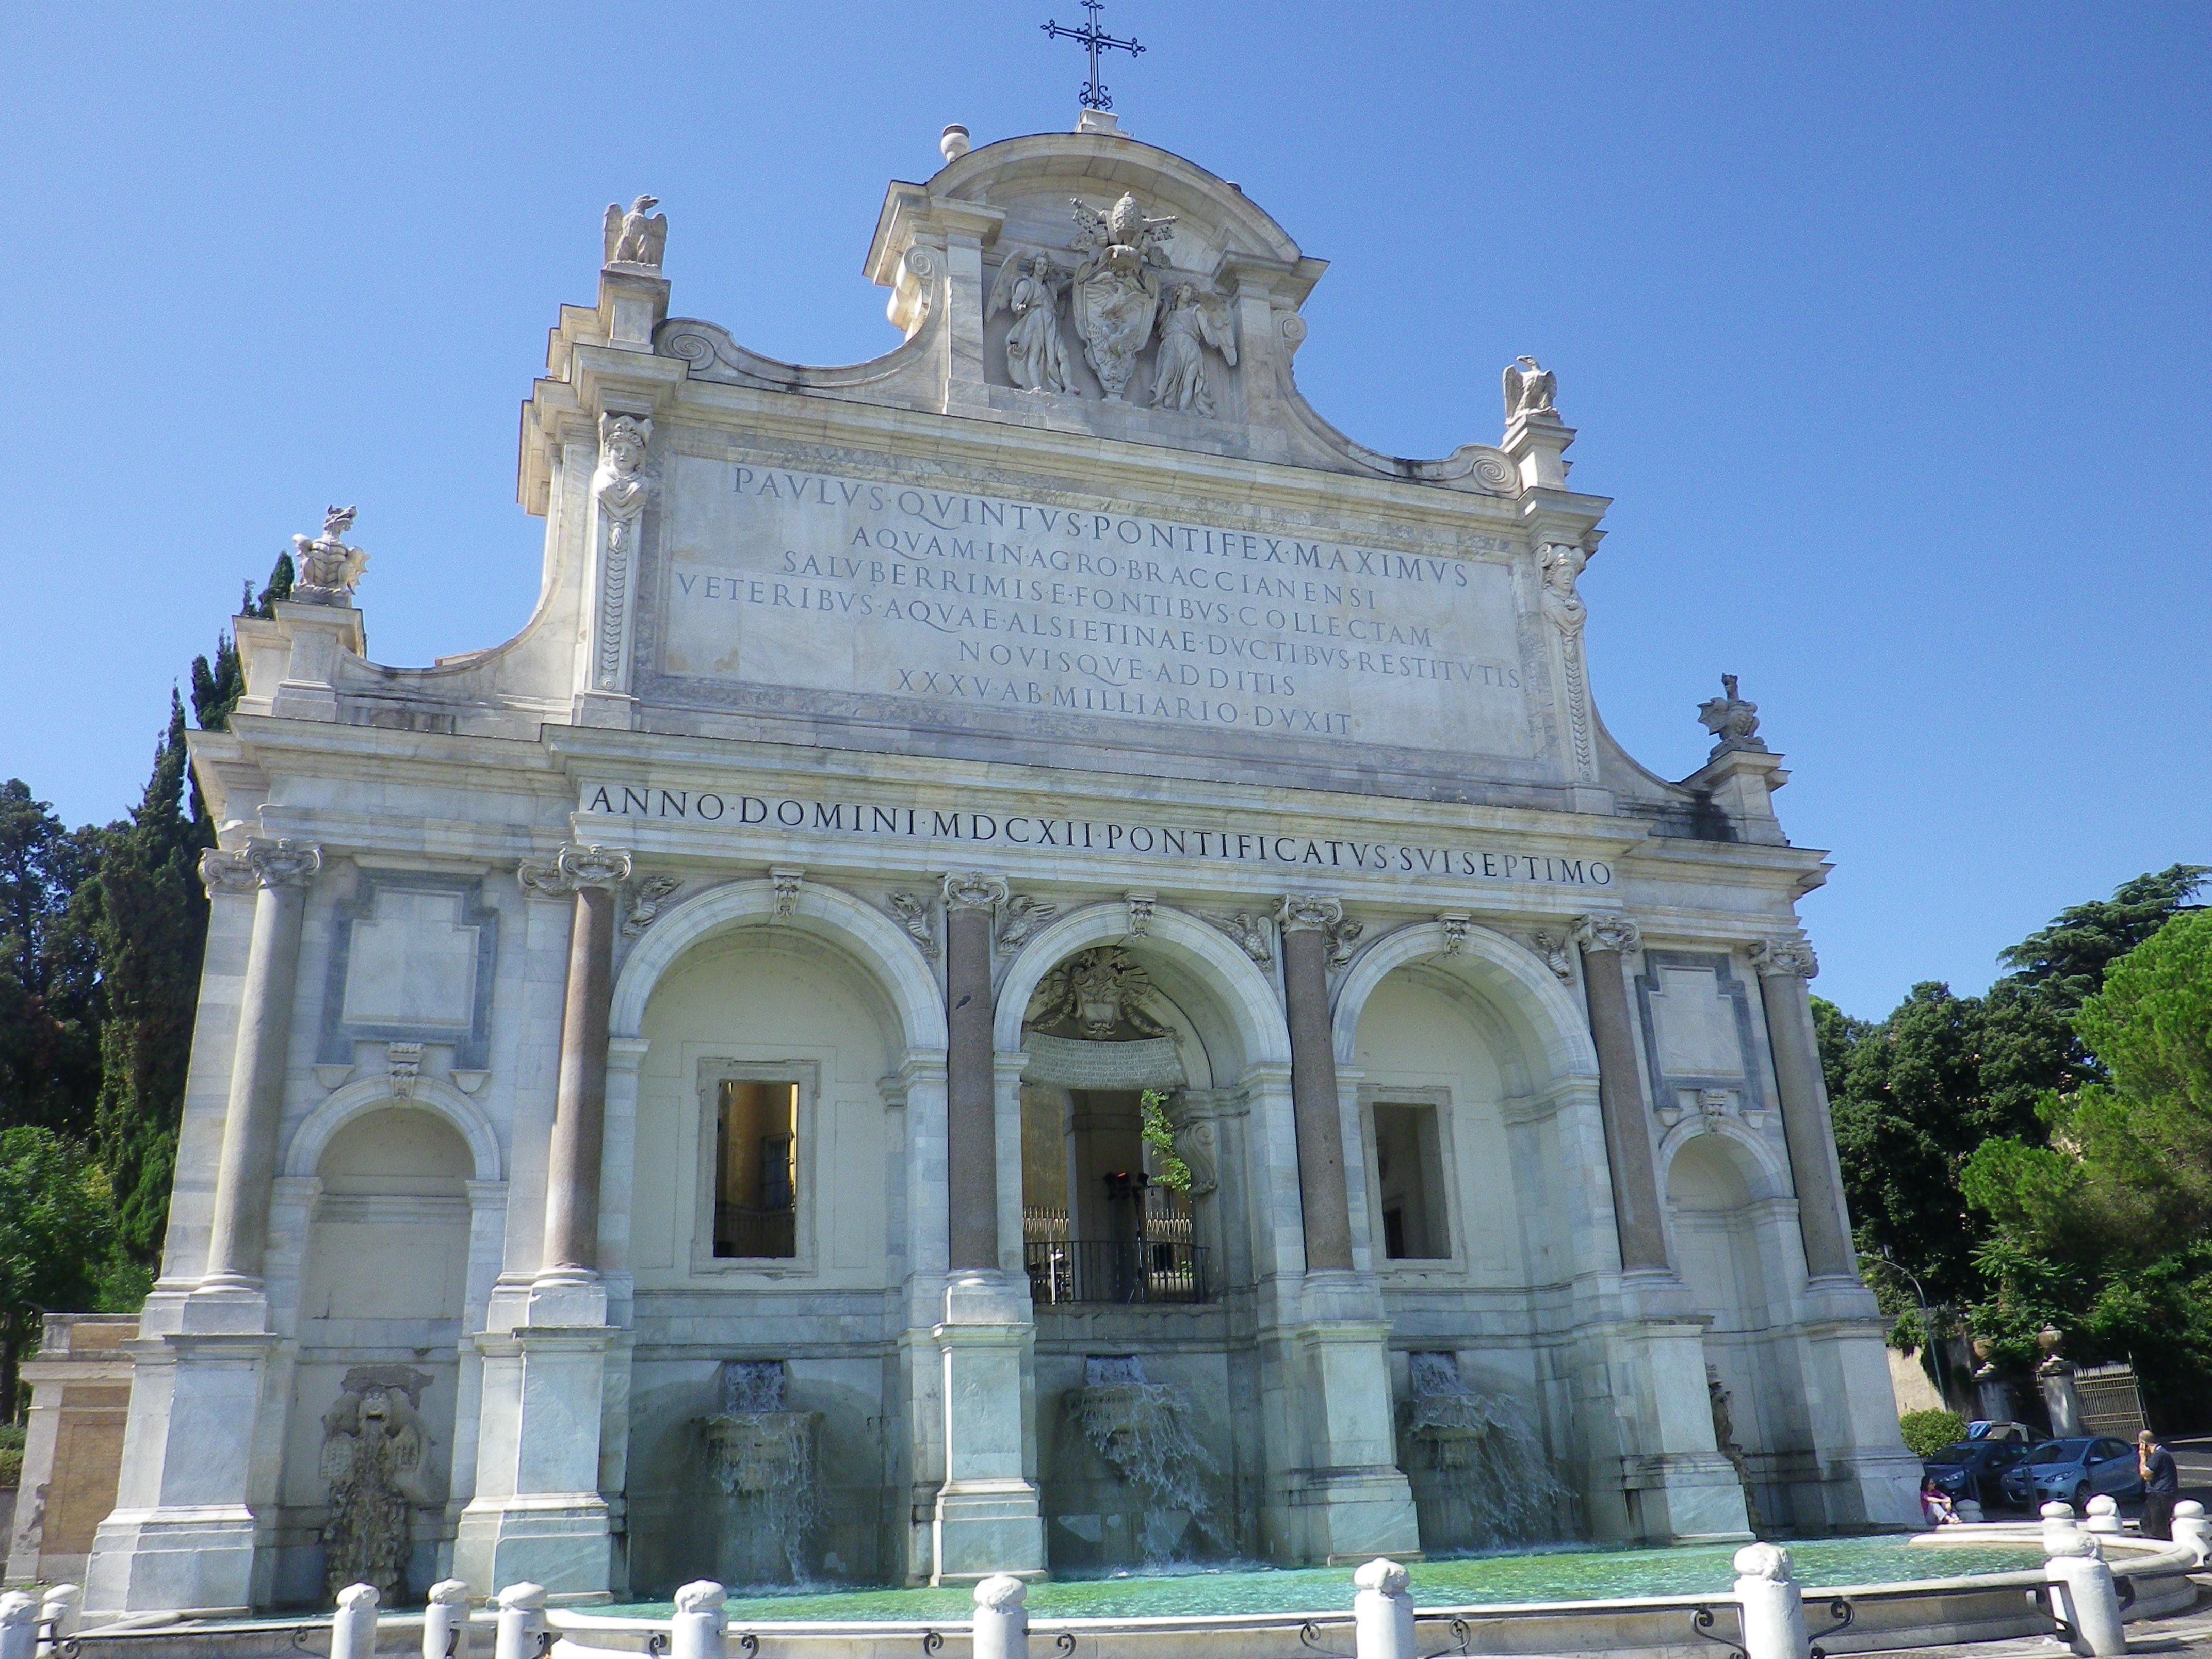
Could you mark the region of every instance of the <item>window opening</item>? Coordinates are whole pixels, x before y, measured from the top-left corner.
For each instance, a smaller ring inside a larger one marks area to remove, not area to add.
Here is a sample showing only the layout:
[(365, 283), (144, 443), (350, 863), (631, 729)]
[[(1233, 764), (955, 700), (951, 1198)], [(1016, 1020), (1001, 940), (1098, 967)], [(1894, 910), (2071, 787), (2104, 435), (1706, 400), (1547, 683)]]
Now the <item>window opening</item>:
[(1377, 1103), (1374, 1107), (1375, 1148), (1384, 1253), (1388, 1260), (1434, 1260), (1449, 1257), (1449, 1231), (1440, 1178), (1441, 1161), (1436, 1109), (1433, 1106)]
[(727, 1080), (720, 1085), (714, 1253), (717, 1257), (790, 1258), (796, 1256), (796, 1125), (798, 1085), (791, 1082)]

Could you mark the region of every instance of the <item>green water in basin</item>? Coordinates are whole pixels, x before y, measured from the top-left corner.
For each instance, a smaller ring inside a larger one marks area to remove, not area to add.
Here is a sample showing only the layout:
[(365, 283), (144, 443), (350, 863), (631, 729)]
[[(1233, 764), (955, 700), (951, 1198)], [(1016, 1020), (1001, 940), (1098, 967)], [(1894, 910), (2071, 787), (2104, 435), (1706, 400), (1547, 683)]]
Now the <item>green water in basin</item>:
[[(1424, 1562), (1411, 1565), (1413, 1598), (1419, 1607), (1723, 1594), (1732, 1587), (1734, 1545), (1510, 1554)], [(1109, 1578), (1062, 1579), (1032, 1585), (1026, 1603), (1033, 1619), (1170, 1617), (1215, 1614), (1351, 1612), (1354, 1593), (1351, 1568), (1280, 1570), (1240, 1568), (1212, 1571), (1187, 1569)], [(2036, 1545), (1918, 1546), (1894, 1538), (1810, 1540), (1790, 1545), (1796, 1579), (1808, 1589), (1919, 1581), (2028, 1570), (2041, 1565), (2044, 1555)], [(972, 1617), (973, 1595), (969, 1589), (830, 1590), (803, 1587), (781, 1591), (738, 1591), (726, 1603), (732, 1622), (887, 1620), (951, 1624)], [(667, 1602), (577, 1610), (596, 1615), (666, 1620), (672, 1610)]]

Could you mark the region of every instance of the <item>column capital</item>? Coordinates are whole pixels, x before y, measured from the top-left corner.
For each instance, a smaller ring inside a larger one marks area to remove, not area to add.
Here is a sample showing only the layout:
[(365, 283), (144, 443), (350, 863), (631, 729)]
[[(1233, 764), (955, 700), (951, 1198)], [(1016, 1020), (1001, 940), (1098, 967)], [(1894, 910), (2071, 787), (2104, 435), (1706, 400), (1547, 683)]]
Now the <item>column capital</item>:
[(1328, 943), (1328, 963), (1330, 969), (1342, 970), (1350, 962), (1355, 945), (1364, 931), (1364, 923), (1346, 917), (1340, 900), (1325, 893), (1296, 892), (1285, 895), (1279, 904), (1276, 920), (1279, 929), (1286, 937), (1304, 932), (1319, 932), (1325, 936)]
[(524, 860), (518, 863), (517, 879), (526, 895), (548, 898), (566, 897), (582, 889), (612, 890), (629, 879), (632, 872), (632, 859), (628, 853), (593, 845), (571, 843), (562, 845), (551, 860)]
[(1641, 949), (1643, 942), (1639, 925), (1623, 915), (1611, 915), (1579, 917), (1573, 930), (1576, 941), (1584, 951), (1624, 954)]
[(948, 914), (973, 910), (991, 913), (1009, 897), (1009, 884), (1005, 876), (974, 872), (948, 873), (943, 879), (942, 892)]
[(1809, 944), (1801, 939), (1778, 938), (1753, 942), (1749, 948), (1749, 957), (1760, 977), (1793, 977), (1808, 981), (1818, 975), (1819, 967), (1816, 955)]
[(322, 848), (315, 844), (280, 838), (274, 841), (253, 841), (238, 855), (258, 884), (264, 888), (307, 885), (319, 871), (323, 861)]
[(232, 850), (217, 848), (204, 850), (198, 866), (198, 877), (211, 899), (217, 893), (250, 894), (258, 890), (260, 884), (242, 849)]

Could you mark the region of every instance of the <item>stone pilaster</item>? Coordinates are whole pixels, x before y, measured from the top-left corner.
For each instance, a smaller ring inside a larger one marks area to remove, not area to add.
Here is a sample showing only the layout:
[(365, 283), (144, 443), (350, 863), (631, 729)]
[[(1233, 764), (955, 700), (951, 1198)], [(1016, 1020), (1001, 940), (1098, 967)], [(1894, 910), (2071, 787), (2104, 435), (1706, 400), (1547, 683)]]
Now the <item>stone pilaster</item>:
[(1592, 1035), (1600, 1066), (1600, 1101), (1623, 1270), (1668, 1272), (1663, 1211), (1625, 977), (1625, 956), (1641, 946), (1640, 931), (1633, 922), (1620, 917), (1585, 917), (1577, 930)]
[(1856, 1282), (1857, 1273), (1812, 1016), (1808, 982), (1819, 970), (1812, 948), (1800, 941), (1784, 939), (1754, 944), (1751, 954), (1759, 975), (1808, 1273), (1813, 1279), (1839, 1278)]
[(1308, 1271), (1350, 1271), (1353, 1267), (1340, 1098), (1330, 1018), (1327, 974), (1336, 932), (1343, 924), (1342, 905), (1334, 898), (1304, 893), (1285, 897), (1279, 915), (1283, 948), (1285, 1012), (1291, 1048), (1291, 1090)]

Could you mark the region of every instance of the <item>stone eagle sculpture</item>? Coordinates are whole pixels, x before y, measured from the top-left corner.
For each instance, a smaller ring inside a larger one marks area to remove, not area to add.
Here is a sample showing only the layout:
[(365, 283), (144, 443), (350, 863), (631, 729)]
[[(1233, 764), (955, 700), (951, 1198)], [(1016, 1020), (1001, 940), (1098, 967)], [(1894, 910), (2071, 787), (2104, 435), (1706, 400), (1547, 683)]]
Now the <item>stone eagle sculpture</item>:
[(1503, 390), (1506, 419), (1509, 422), (1522, 416), (1541, 414), (1555, 415), (1556, 376), (1544, 368), (1533, 358), (1522, 355), (1504, 371)]
[(658, 270), (662, 265), (667, 233), (666, 215), (651, 213), (659, 199), (650, 195), (639, 195), (627, 211), (617, 204), (608, 204), (604, 219), (605, 264), (633, 265)]

